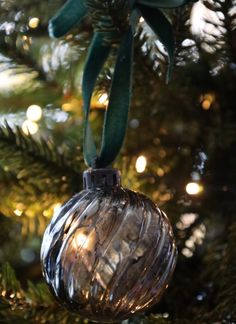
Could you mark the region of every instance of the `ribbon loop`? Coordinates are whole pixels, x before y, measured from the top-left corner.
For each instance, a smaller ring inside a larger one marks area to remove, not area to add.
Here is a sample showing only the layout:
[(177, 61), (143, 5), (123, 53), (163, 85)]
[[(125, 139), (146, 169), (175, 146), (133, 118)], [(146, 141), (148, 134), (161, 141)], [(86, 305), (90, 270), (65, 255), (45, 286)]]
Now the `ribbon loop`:
[(87, 8), (85, 2), (85, 0), (68, 0), (64, 5), (50, 21), (48, 27), (49, 35), (52, 37), (60, 37), (67, 33), (74, 25), (79, 23), (86, 14), (87, 12)]
[(111, 46), (104, 44), (103, 39), (103, 35), (99, 33), (95, 33), (88, 53), (84, 69), (82, 84), (83, 105), (85, 118), (84, 127), (84, 155), (85, 163), (89, 166), (93, 166), (97, 158), (97, 154), (94, 139), (92, 134), (91, 127), (89, 121), (90, 103), (95, 84), (101, 70), (109, 54)]
[(105, 118), (103, 128), (102, 142), (100, 154), (98, 156), (96, 149), (95, 144), (90, 125), (89, 120), (90, 103), (94, 87), (99, 74), (110, 52), (111, 46), (103, 43), (103, 35), (99, 33), (96, 33), (93, 39), (86, 62), (83, 76), (82, 87), (84, 106), (85, 119), (84, 136), (84, 155), (86, 164), (90, 166), (95, 166), (101, 168), (106, 167), (111, 164), (119, 152), (125, 136), (131, 93), (132, 64), (133, 48), (133, 36), (131, 26), (121, 41), (121, 43), (118, 52), (109, 99), (109, 103), (108, 108), (105, 114)]
[(132, 79), (133, 46), (133, 37), (132, 28), (130, 27), (122, 40), (118, 53), (109, 99), (109, 104), (105, 116), (103, 131), (101, 151), (97, 162), (99, 167), (105, 167), (112, 163), (118, 154), (122, 146), (125, 136), (128, 118), (128, 115), (131, 97)]
[[(116, 29), (114, 30), (113, 18), (109, 11), (104, 13), (104, 5), (102, 2), (98, 3), (91, 0), (68, 0), (55, 16), (51, 20), (49, 24), (49, 34), (53, 37), (59, 37), (67, 33), (70, 29), (81, 21), (90, 9), (93, 8), (93, 17), (96, 22), (96, 30), (88, 54), (85, 65), (82, 83), (83, 108), (85, 117), (84, 138), (84, 156), (85, 162), (88, 166), (93, 167), (105, 168), (111, 164), (118, 154), (123, 143), (126, 131), (131, 96), (132, 80), (133, 44), (133, 36), (141, 14), (157, 35), (167, 50), (169, 61), (169, 66), (167, 76), (167, 83), (171, 76), (174, 58), (174, 38), (170, 22), (159, 8), (175, 8), (198, 0), (130, 0), (125, 8), (128, 12), (124, 11), (120, 24), (123, 18), (128, 23), (128, 27), (121, 38), (116, 61), (109, 98), (108, 108), (105, 114), (102, 137), (101, 151), (98, 155), (89, 120), (90, 106), (92, 96), (96, 81), (109, 55), (112, 45), (112, 39), (117, 37)], [(111, 5), (113, 9), (119, 8), (120, 3), (114, 1)]]

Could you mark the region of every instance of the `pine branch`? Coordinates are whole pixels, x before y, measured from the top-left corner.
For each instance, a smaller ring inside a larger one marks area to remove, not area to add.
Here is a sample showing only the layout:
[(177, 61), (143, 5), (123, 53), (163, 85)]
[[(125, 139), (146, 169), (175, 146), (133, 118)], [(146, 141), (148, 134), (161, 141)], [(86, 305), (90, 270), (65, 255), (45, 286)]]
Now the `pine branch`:
[[(31, 164), (34, 160), (47, 166), (49, 170), (53, 173), (57, 172), (63, 174), (65, 173), (65, 169), (74, 176), (78, 176), (78, 170), (73, 164), (63, 153), (59, 152), (58, 148), (54, 147), (52, 143), (46, 142), (43, 138), (37, 141), (30, 135), (25, 135), (17, 125), (14, 130), (6, 121), (5, 128), (4, 126), (0, 128), (0, 141), (1, 145), (10, 151), (15, 150), (15, 152), (20, 151), (25, 155), (22, 157), (24, 166), (26, 166), (27, 161), (25, 160), (26, 156)], [(1, 157), (4, 159), (4, 156)], [(15, 168), (15, 172), (17, 172)]]
[[(13, 34), (15, 35), (11, 35), (11, 42), (0, 41), (0, 53), (10, 59), (10, 62), (7, 64), (14, 64), (20, 68), (25, 70), (25, 72), (36, 72), (37, 77), (35, 78), (39, 81), (46, 82), (48, 86), (49, 87), (53, 89), (59, 89), (59, 91), (61, 87), (59, 86), (55, 80), (48, 80), (48, 76), (47, 75), (44, 71), (32, 57), (33, 56), (30, 56), (28, 52), (24, 51), (16, 46), (17, 42), (16, 37), (17, 39), (17, 34)], [(0, 38), (4, 38), (6, 34), (0, 33)]]
[[(12, 129), (8, 124), (5, 128), (0, 128), (0, 163), (1, 175), (0, 179), (1, 197), (0, 211), (9, 216), (15, 216), (16, 220), (23, 224), (23, 231), (25, 235), (29, 232), (34, 232), (42, 235), (49, 217), (53, 212), (53, 206), (57, 203), (62, 203), (75, 193), (81, 190), (81, 173), (80, 168), (82, 164), (82, 158), (77, 162), (73, 155), (73, 159), (59, 152), (57, 148), (43, 140), (39, 141), (35, 141), (31, 136), (25, 136), (19, 128)], [(19, 210), (21, 217), (15, 215), (15, 210)]]
[[(204, 48), (204, 43), (208, 45), (210, 49), (214, 51), (220, 61), (224, 63), (232, 62), (236, 62), (236, 34), (235, 30), (236, 26), (235, 15), (233, 9), (235, 6), (234, 0), (221, 1), (219, 0), (213, 1), (209, 0), (205, 0), (203, 3), (207, 9), (218, 17), (217, 23), (207, 18), (205, 20), (206, 24), (213, 26), (212, 32), (207, 31), (209, 30), (204, 31), (205, 35), (203, 38), (204, 41), (202, 45)], [(213, 33), (217, 29), (217, 34)]]
[(236, 222), (230, 226), (228, 232), (228, 236), (227, 241), (223, 244), (216, 246), (215, 249), (217, 249), (214, 254), (220, 255), (221, 257), (217, 259), (216, 258), (212, 259), (212, 265), (211, 269), (213, 270), (212, 277), (214, 281), (216, 286), (215, 297), (215, 304), (214, 308), (210, 314), (208, 314), (209, 318), (218, 321), (227, 321), (227, 320), (232, 322), (236, 321), (236, 307), (235, 303), (236, 287), (236, 254), (235, 250), (236, 240)]
[[(56, 0), (52, 2), (45, 1), (41, 1), (40, 4), (37, 0), (31, 1), (25, 0), (20, 2), (15, 0), (8, 2), (0, 1), (0, 21), (16, 21), (16, 28), (23, 24), (26, 25), (28, 22), (28, 16), (35, 17), (39, 17), (41, 20), (41, 24), (47, 23), (53, 12), (63, 4), (64, 0)], [(47, 7), (47, 10), (44, 8)], [(27, 13), (26, 15), (23, 13)], [(17, 19), (13, 18), (17, 17)]]
[[(197, 52), (193, 39), (193, 37), (190, 31), (190, 25), (189, 21), (191, 13), (192, 6), (188, 5), (183, 8), (182, 7), (174, 10), (171, 14), (171, 18), (176, 41), (175, 42), (176, 47), (175, 56), (175, 62), (176, 64), (192, 60), (192, 58)], [(185, 40), (187, 39), (190, 44), (191, 45), (185, 46), (183, 46), (183, 41)]]
[[(162, 45), (156, 42), (158, 36), (152, 32), (145, 22), (140, 25), (136, 35), (136, 39), (135, 56), (136, 60), (142, 60), (142, 63), (138, 64), (139, 68), (144, 63), (151, 73), (164, 79), (167, 71), (168, 65), (168, 58), (167, 54), (163, 49)], [(191, 10), (191, 5), (178, 9), (165, 11), (170, 18), (175, 36), (176, 44), (175, 63), (176, 65), (184, 60), (189, 59), (194, 51), (196, 46), (192, 45), (184, 48), (182, 44), (185, 39), (192, 39), (188, 22)]]
[[(3, 265), (0, 275), (0, 315), (4, 322), (5, 323), (11, 323), (15, 320), (17, 323), (25, 323), (29, 324), (40, 323), (57, 323), (64, 324), (77, 323), (81, 324), (84, 323), (88, 324), (93, 322), (84, 319), (78, 315), (70, 313), (60, 306), (51, 295), (45, 283), (34, 284), (29, 281), (27, 289), (23, 289), (20, 283), (17, 279), (14, 271), (8, 263)], [(146, 317), (143, 316), (121, 322), (127, 324), (168, 324), (171, 322), (165, 319), (164, 319), (162, 315), (150, 315)]]
[(0, 277), (0, 311), (1, 319), (6, 323), (12, 323), (14, 320), (18, 323), (26, 323), (28, 324), (48, 322), (48, 319), (52, 323), (69, 323), (73, 322), (80, 323), (86, 323), (79, 316), (69, 313), (58, 305), (52, 297), (49, 292), (46, 284), (34, 284), (28, 281), (28, 288), (24, 291), (16, 277), (15, 273), (8, 263), (3, 265)]
[(156, 44), (156, 36), (150, 28), (143, 22), (143, 26), (138, 29), (135, 40), (136, 40), (135, 47), (135, 61), (138, 67), (139, 66), (144, 64), (146, 69), (152, 74), (153, 74), (154, 78), (158, 76), (163, 77), (166, 73), (168, 64), (167, 60), (167, 56), (160, 47)]

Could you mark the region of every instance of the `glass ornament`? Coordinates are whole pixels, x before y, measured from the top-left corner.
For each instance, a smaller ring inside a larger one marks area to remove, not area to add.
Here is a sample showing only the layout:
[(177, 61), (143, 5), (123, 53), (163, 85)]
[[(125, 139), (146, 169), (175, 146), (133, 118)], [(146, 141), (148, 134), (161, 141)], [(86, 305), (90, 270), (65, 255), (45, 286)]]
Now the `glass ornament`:
[(166, 289), (175, 267), (177, 258), (177, 252), (170, 223), (167, 217), (152, 201), (142, 194), (123, 188), (120, 184), (119, 171), (112, 169), (92, 169), (84, 172), (84, 190), (77, 194), (61, 207), (53, 217), (44, 234), (41, 250), (41, 258), (44, 277), (58, 301), (72, 311), (77, 312), (93, 321), (114, 322), (126, 319), (137, 313), (142, 313), (158, 302)]

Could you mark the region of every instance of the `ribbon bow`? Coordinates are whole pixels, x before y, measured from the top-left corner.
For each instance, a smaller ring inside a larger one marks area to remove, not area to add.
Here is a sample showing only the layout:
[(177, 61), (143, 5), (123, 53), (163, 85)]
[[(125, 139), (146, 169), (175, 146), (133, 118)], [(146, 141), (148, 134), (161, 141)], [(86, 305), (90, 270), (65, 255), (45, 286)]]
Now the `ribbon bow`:
[[(171, 24), (161, 9), (179, 7), (191, 2), (196, 2), (196, 0), (123, 0), (127, 2), (130, 11), (129, 20), (129, 26), (121, 38), (118, 50), (109, 98), (109, 103), (105, 115), (103, 129), (101, 149), (98, 156), (94, 140), (89, 121), (90, 102), (96, 81), (109, 55), (112, 45), (104, 41), (106, 37), (106, 32), (95, 32), (90, 46), (85, 64), (82, 83), (83, 108), (85, 116), (84, 139), (84, 156), (86, 165), (98, 168), (106, 167), (112, 163), (119, 152), (124, 140), (127, 124), (129, 107), (131, 98), (132, 76), (133, 48), (133, 36), (135, 32), (135, 28), (141, 15), (157, 35), (164, 46), (168, 54), (169, 65), (167, 76), (167, 82), (171, 75), (174, 57), (174, 38)], [(79, 23), (89, 12), (88, 8), (86, 4), (86, 0), (68, 0), (55, 16), (49, 21), (49, 34), (53, 37), (60, 37), (67, 33), (71, 28)]]

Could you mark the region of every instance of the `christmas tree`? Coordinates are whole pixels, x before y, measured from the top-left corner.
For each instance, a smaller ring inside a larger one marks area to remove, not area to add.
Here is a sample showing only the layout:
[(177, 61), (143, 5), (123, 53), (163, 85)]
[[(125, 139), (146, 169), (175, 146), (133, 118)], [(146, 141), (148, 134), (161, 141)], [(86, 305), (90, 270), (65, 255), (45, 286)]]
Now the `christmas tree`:
[[(175, 9), (166, 9), (165, 13), (173, 27), (176, 46), (172, 81), (167, 85), (165, 81), (168, 65), (168, 55), (161, 42), (143, 19), (139, 20), (134, 42), (134, 60), (133, 93), (125, 144), (114, 166), (121, 170), (123, 186), (142, 192), (153, 200), (168, 216), (172, 224), (179, 253), (177, 265), (170, 286), (159, 304), (143, 315), (124, 321), (126, 323), (236, 323), (236, 266), (235, 255), (236, 233), (235, 209), (236, 117), (234, 100), (236, 79), (236, 0), (204, 0)], [(83, 122), (83, 107), (81, 84), (85, 59), (93, 34), (92, 22), (100, 16), (88, 17), (61, 38), (53, 39), (48, 36), (48, 21), (62, 5), (63, 1), (11, 1), (0, 2), (0, 216), (1, 227), (0, 272), (0, 323), (90, 323), (87, 319), (69, 312), (57, 303), (50, 293), (42, 277), (39, 254), (43, 233), (53, 214), (67, 200), (82, 189), (82, 173), (85, 169), (82, 150)], [(104, 114), (107, 108), (115, 57), (115, 48), (98, 79), (91, 104), (91, 122), (96, 142), (99, 143)], [(114, 19), (122, 27), (124, 17), (122, 6), (124, 1), (116, 0), (117, 10), (113, 12)], [(89, 5), (99, 9), (100, 0), (89, 0)]]

